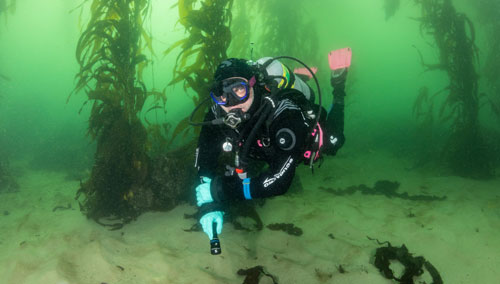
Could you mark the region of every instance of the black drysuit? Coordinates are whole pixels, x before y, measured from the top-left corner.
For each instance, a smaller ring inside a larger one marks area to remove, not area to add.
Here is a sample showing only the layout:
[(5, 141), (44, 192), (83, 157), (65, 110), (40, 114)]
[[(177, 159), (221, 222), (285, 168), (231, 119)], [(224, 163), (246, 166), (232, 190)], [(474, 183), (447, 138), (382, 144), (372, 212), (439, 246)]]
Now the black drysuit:
[[(265, 170), (260, 172), (255, 176), (249, 176), (250, 180), (245, 180), (248, 184), (244, 194), (243, 179), (233, 172), (230, 165), (226, 165), (226, 174), (221, 173), (221, 156), (228, 156), (230, 164), (234, 164), (234, 151), (239, 148), (237, 139), (241, 130), (248, 126), (243, 125), (234, 130), (224, 125), (204, 125), (201, 131), (198, 144), (195, 167), (197, 167), (200, 178), (207, 177), (212, 179), (210, 191), (215, 204), (227, 201), (270, 197), (286, 193), (291, 184), (295, 171), (296, 166), (305, 161), (304, 154), (311, 128), (304, 116), (301, 109), (289, 99), (282, 99), (276, 105), (273, 115), (273, 119), (269, 128), (262, 126), (255, 138), (251, 143), (249, 154), (251, 160), (258, 161), (263, 161), (269, 166)], [(344, 142), (343, 128), (344, 122), (344, 88), (343, 84), (334, 88), (334, 102), (333, 107), (328, 116), (321, 124), (325, 133), (323, 153), (334, 155)], [(218, 117), (221, 111), (215, 104), (205, 117), (205, 121), (211, 121)], [(233, 151), (229, 152), (224, 151), (222, 146), (230, 144)], [(330, 145), (333, 140), (335, 145)]]

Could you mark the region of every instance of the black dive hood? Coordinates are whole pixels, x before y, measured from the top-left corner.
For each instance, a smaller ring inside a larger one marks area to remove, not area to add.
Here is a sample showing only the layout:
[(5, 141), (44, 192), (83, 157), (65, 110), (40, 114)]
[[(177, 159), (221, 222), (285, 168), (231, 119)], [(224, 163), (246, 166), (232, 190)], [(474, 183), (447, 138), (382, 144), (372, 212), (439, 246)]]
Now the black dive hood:
[[(294, 60), (304, 66), (310, 73), (314, 79), (318, 90), (319, 106), (316, 116), (316, 123), (312, 126), (315, 127), (319, 121), (322, 107), (322, 98), (319, 83), (313, 71), (303, 62), (296, 58), (288, 56), (279, 56), (268, 60), (262, 65), (255, 63), (256, 68), (263, 79), (258, 81), (254, 88), (254, 101), (248, 112), (244, 113), (240, 110), (236, 109), (226, 114), (225, 117), (220, 117), (211, 121), (199, 122), (193, 122), (193, 117), (203, 104), (211, 100), (211, 97), (209, 97), (196, 106), (191, 115), (188, 123), (193, 126), (214, 125), (222, 125), (224, 124), (234, 129), (236, 128), (245, 122), (255, 118), (255, 114), (259, 114), (264, 113), (263, 117), (266, 117), (268, 112), (275, 107), (276, 93), (279, 90), (271, 90), (271, 95), (263, 96), (258, 88), (268, 87), (268, 83), (273, 81), (278, 76), (268, 76), (266, 69), (274, 60), (282, 59), (282, 58)], [(265, 119), (259, 119), (253, 128), (256, 130), (261, 126)]]

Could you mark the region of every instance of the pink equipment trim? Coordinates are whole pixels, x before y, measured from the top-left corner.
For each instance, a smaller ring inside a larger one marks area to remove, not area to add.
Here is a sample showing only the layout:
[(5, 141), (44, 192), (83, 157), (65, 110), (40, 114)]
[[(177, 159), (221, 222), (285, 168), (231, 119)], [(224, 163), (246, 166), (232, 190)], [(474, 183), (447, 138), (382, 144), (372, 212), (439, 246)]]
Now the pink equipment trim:
[[(301, 75), (308, 76), (310, 80), (313, 76), (312, 75), (307, 68), (295, 68), (293, 72), (293, 73)], [(317, 67), (311, 67), (310, 69), (315, 75), (318, 69)]]
[[(317, 124), (317, 128), (314, 128), (314, 130), (311, 134), (313, 137), (316, 136), (316, 135), (319, 129), (319, 144), (317, 149), (315, 153), (314, 160), (316, 160), (319, 158), (319, 154), (320, 150), (323, 146), (323, 132), (321, 127), (319, 123)], [(304, 153), (304, 157), (307, 159), (311, 158), (312, 152), (309, 150)]]

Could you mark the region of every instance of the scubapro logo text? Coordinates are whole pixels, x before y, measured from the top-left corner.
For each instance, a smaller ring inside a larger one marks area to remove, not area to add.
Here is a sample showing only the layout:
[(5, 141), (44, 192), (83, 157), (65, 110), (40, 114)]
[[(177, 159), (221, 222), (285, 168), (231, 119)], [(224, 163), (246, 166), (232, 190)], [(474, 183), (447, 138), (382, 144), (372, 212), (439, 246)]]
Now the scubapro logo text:
[(284, 175), (284, 174), (289, 168), (293, 161), (293, 158), (289, 157), (289, 158), (285, 163), (284, 165), (278, 173), (274, 174), (274, 176), (270, 178), (266, 178), (264, 181), (263, 185), (265, 188), (272, 184), (278, 179)]

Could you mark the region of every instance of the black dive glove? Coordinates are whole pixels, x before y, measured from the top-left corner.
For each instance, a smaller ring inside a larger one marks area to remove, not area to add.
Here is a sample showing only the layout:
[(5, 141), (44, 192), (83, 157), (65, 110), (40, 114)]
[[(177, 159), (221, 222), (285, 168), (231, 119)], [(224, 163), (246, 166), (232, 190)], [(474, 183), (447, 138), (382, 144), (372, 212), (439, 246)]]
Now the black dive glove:
[(347, 76), (348, 70), (347, 68), (340, 68), (342, 69), (333, 70), (331, 73), (331, 82), (330, 80), (331, 85), (334, 89), (339, 88), (340, 88), (344, 89)]
[(333, 156), (336, 155), (337, 151), (344, 145), (345, 141), (345, 137), (343, 133), (337, 135), (335, 134), (329, 135), (326, 139), (322, 152), (325, 154)]
[(323, 152), (328, 155), (335, 155), (339, 149), (345, 144), (344, 127), (344, 108), (345, 86), (348, 70), (346, 67), (341, 69), (333, 70), (331, 73), (331, 79), (330, 83), (333, 88), (334, 103), (333, 101), (332, 109), (328, 115), (327, 120), (326, 134)]

